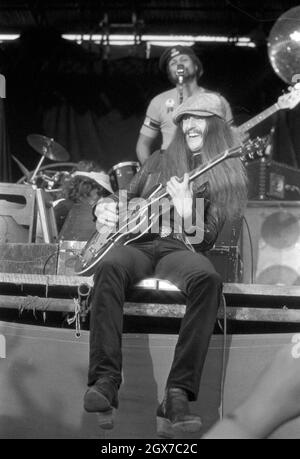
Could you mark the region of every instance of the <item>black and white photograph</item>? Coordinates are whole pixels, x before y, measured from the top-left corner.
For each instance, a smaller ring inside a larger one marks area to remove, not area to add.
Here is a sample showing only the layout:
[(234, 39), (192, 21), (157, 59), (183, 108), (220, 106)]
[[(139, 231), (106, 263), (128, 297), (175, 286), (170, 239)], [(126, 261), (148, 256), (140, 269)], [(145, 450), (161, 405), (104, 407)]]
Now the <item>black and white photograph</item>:
[(201, 453), (201, 440), (236, 439), (300, 439), (300, 2), (292, 0), (0, 0), (0, 439), (93, 440), (89, 449), (100, 456), (179, 455)]

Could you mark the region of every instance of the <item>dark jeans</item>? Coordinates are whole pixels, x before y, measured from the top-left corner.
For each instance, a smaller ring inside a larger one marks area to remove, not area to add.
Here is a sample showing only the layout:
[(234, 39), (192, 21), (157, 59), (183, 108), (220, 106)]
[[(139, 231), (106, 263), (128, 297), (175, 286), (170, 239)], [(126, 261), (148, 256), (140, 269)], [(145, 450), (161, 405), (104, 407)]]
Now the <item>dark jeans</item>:
[(93, 385), (100, 376), (110, 376), (120, 386), (122, 379), (122, 350), (123, 304), (125, 300), (127, 289), (142, 279), (152, 276), (172, 282), (186, 294), (187, 300), (186, 314), (182, 320), (174, 357), (166, 386), (185, 389), (188, 393), (190, 400), (196, 400), (199, 389), (201, 375), (211, 335), (213, 331), (222, 289), (222, 282), (211, 263), (205, 255), (188, 250), (182, 241), (168, 237), (145, 242), (136, 242), (126, 246), (117, 246), (107, 253), (101, 262), (95, 275), (95, 284), (92, 301), (90, 329), (90, 361), (88, 385)]

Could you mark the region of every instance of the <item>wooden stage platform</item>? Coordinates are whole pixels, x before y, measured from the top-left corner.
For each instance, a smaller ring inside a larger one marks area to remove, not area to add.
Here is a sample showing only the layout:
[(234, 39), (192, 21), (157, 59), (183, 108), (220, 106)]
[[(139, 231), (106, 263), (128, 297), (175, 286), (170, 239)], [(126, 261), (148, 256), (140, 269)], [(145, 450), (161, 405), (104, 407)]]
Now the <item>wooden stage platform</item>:
[[(18, 274), (11, 273), (0, 273), (0, 308), (24, 309), (46, 311), (74, 312), (75, 307), (74, 298), (78, 298), (81, 291), (85, 296), (93, 285), (93, 277), (54, 275)], [(290, 286), (247, 284), (236, 283), (231, 285), (224, 283), (224, 290), (227, 306), (226, 312), (228, 320), (261, 321), (295, 323), (300, 323), (300, 286)], [(181, 318), (185, 311), (185, 299), (182, 293), (173, 285), (165, 281), (154, 279), (146, 279), (135, 286), (128, 296), (124, 311), (128, 315), (156, 317), (172, 317)], [(222, 307), (219, 311), (219, 318), (224, 318), (224, 310)]]

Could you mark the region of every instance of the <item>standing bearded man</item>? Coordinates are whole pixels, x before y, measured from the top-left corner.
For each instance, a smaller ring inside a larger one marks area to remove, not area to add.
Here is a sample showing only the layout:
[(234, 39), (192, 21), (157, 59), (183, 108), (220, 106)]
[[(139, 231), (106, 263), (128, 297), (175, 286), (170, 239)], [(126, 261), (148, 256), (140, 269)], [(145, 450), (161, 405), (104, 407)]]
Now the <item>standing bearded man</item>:
[[(178, 45), (173, 47), (166, 49), (160, 58), (159, 67), (161, 71), (167, 73), (168, 79), (175, 87), (159, 94), (152, 99), (147, 109), (146, 116), (140, 132), (136, 148), (137, 156), (142, 165), (146, 161), (153, 152), (153, 145), (160, 134), (162, 137), (162, 141), (161, 150), (165, 150), (171, 142), (174, 136), (177, 127), (173, 121), (173, 113), (180, 104), (189, 97), (207, 91), (198, 84), (204, 72), (202, 63), (191, 47)], [(225, 106), (223, 107), (226, 121), (230, 124), (232, 121), (232, 112), (229, 104), (225, 98), (218, 94), (220, 98), (220, 102)]]

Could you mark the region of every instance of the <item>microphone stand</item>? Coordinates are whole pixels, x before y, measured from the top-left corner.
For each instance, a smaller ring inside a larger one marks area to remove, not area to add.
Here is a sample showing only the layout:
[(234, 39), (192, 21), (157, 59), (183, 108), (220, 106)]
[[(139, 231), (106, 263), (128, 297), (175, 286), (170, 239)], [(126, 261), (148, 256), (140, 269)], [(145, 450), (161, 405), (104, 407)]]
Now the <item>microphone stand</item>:
[(179, 100), (179, 104), (182, 104), (183, 100), (183, 81), (185, 70), (184, 65), (182, 64), (178, 64), (177, 66), (176, 75), (178, 79)]

